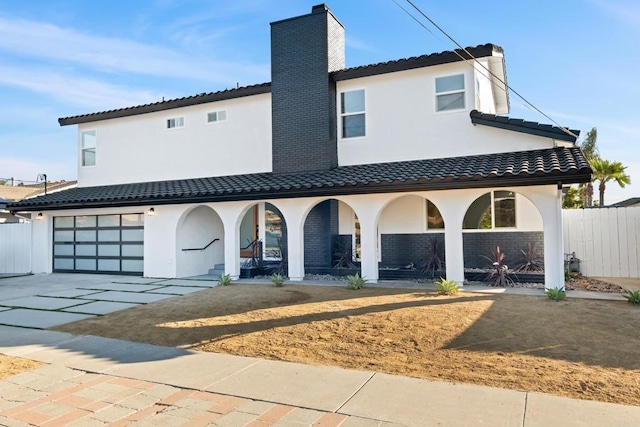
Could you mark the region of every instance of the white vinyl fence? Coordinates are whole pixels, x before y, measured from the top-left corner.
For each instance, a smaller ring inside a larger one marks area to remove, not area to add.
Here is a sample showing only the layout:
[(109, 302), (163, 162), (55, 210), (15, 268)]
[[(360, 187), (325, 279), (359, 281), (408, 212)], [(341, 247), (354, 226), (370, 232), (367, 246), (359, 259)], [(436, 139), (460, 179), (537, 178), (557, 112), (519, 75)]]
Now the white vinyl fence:
[(575, 252), (575, 256), (580, 260), (580, 270), (583, 275), (594, 277), (640, 277), (640, 207), (627, 207), (620, 208), (563, 209), (563, 227), (564, 253), (570, 253)]
[(31, 224), (27, 223), (0, 223), (0, 273), (27, 273), (31, 272)]

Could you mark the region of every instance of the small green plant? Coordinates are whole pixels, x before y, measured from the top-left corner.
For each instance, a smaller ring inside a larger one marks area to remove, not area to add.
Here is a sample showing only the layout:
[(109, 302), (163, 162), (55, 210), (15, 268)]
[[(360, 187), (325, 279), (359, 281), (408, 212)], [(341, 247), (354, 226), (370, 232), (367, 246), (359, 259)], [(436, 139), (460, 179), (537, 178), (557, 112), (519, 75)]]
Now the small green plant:
[(361, 289), (365, 287), (366, 280), (357, 273), (354, 275), (349, 275), (346, 277), (347, 281), (347, 284), (348, 288), (356, 290)]
[(230, 274), (222, 274), (219, 278), (218, 280), (218, 284), (224, 286), (226, 286), (230, 284), (231, 282), (231, 278)]
[(271, 280), (273, 284), (273, 286), (278, 287), (282, 287), (284, 283), (285, 279), (285, 277), (280, 274), (276, 273), (271, 276)]
[(640, 290), (633, 291), (629, 290), (628, 289), (627, 294), (623, 295), (623, 296), (629, 303), (634, 304), (640, 304)]
[(563, 300), (567, 297), (566, 296), (564, 288), (563, 288), (556, 287), (556, 288), (545, 289), (545, 293), (549, 299), (558, 302)]
[(564, 270), (565, 282), (569, 282), (572, 278), (572, 277), (568, 264), (565, 264)]
[(451, 280), (447, 280), (443, 278), (441, 278), (434, 282), (435, 285), (439, 294), (444, 295), (453, 295), (459, 292), (459, 286), (455, 281)]

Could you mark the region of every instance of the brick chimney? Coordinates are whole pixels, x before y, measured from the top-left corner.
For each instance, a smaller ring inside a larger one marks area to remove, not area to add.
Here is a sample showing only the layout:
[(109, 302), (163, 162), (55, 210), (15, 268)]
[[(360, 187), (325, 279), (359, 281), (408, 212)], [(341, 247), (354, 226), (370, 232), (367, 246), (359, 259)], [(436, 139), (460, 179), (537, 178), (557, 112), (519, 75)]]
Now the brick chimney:
[(284, 173), (326, 170), (337, 167), (336, 85), (329, 79), (329, 72), (345, 68), (345, 41), (344, 28), (324, 3), (313, 7), (310, 14), (271, 23), (271, 84), (272, 106), (272, 165), (274, 173)]

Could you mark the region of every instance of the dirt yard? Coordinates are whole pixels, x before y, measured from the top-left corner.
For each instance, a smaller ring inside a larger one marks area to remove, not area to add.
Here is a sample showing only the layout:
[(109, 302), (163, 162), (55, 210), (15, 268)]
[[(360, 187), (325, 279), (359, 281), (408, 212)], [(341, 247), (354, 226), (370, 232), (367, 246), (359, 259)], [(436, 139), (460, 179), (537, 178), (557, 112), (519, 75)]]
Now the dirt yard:
[(18, 374), (29, 370), (34, 369), (43, 365), (42, 363), (20, 358), (3, 355), (0, 354), (0, 380), (4, 379), (10, 376)]
[(356, 292), (339, 286), (329, 287), (287, 284), (281, 288), (264, 285), (234, 284), (62, 326), (56, 329), (77, 334), (90, 334), (149, 343), (281, 360), (339, 366), (387, 373), (548, 393), (565, 396), (640, 406), (640, 308), (621, 301), (572, 300), (556, 303), (544, 297), (469, 293), (461, 293), (453, 297), (438, 296), (434, 291), (365, 288)]

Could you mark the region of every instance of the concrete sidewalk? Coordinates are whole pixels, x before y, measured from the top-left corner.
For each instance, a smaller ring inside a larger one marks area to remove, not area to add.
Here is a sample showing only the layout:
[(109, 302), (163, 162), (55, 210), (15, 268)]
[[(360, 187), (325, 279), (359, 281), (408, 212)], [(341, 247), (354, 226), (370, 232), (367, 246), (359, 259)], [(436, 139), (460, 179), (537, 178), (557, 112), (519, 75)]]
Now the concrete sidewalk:
[(0, 382), (0, 425), (158, 425), (297, 426), (310, 425), (333, 426), (429, 426), (433, 425), (472, 426), (478, 425), (531, 427), (538, 426), (633, 426), (640, 418), (640, 407), (570, 399), (543, 394), (409, 378), (376, 373), (185, 350), (90, 336), (74, 336), (66, 333), (0, 326), (0, 353), (46, 362), (49, 366), (15, 376)]

